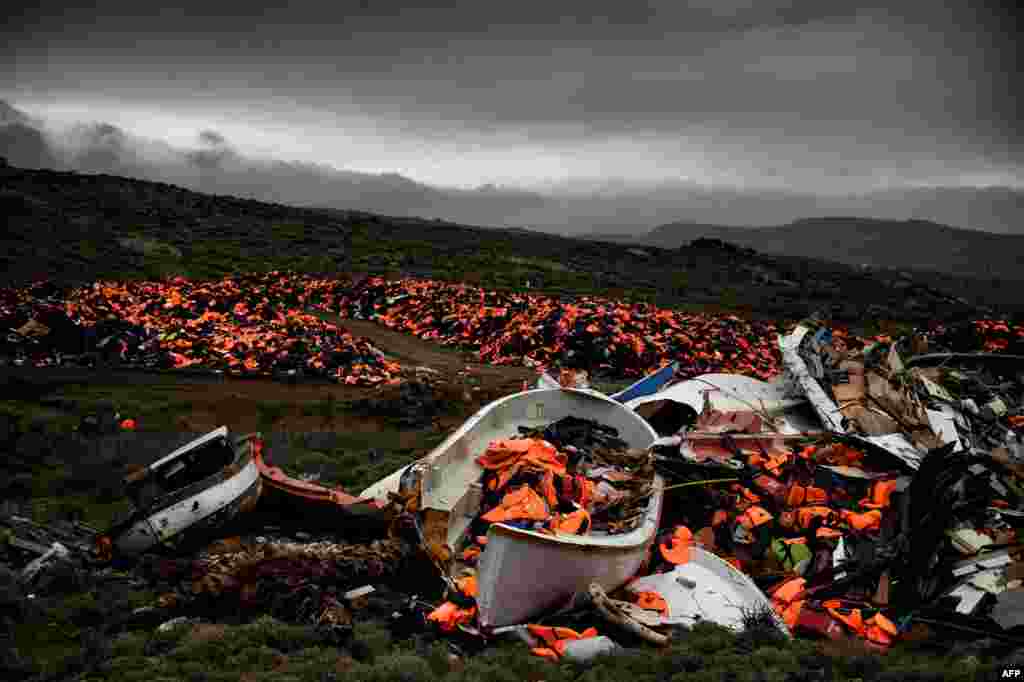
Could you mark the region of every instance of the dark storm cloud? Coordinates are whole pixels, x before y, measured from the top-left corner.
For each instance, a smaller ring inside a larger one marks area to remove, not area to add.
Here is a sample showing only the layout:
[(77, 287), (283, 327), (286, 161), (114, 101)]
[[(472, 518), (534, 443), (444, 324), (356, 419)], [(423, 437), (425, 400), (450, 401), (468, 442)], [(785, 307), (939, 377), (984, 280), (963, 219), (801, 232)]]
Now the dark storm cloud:
[(0, 125), (15, 124), (29, 125), (31, 121), (29, 116), (15, 108), (5, 101), (0, 100)]
[[(664, 128), (668, 120), (698, 123), (714, 120), (749, 126), (749, 117), (779, 111), (803, 120), (834, 120), (854, 98), (892, 100), (897, 103), (926, 94), (925, 106), (932, 106), (945, 85), (980, 87), (995, 75), (975, 72), (970, 80), (927, 77), (907, 83), (905, 60), (937, 61), (944, 68), (1003, 49), (999, 39), (986, 48), (977, 45), (982, 30), (988, 43), (998, 22), (984, 9), (946, 9), (934, 2), (896, 3), (898, 9), (831, 0), (778, 2), (722, 1), (643, 3), (570, 1), (476, 2), (449, 3), (369, 2), (291, 3), (286, 7), (266, 8), (250, 3), (187, 3), (154, 8), (143, 3), (111, 2), (39, 7), (15, 16), (10, 41), (28, 52), (44, 50), (55, 56), (77, 50), (101, 58), (128, 53), (138, 57), (139, 70), (160, 66), (145, 57), (160, 61), (189, 87), (200, 79), (226, 92), (245, 75), (245, 84), (300, 95), (327, 94), (340, 88), (371, 109), (385, 111), (400, 102), (406, 114), (438, 114), (451, 121), (511, 123), (582, 120), (598, 132), (636, 117)], [(781, 69), (807, 69), (828, 45), (806, 41), (807, 34), (840, 40), (839, 49), (860, 45), (848, 56), (857, 73), (831, 85), (818, 79), (790, 79), (750, 69), (753, 61), (782, 49)], [(877, 112), (865, 100), (851, 116)], [(785, 42), (795, 43), (796, 52), (786, 61)], [(891, 60), (898, 63), (895, 78), (886, 73)], [(827, 103), (843, 92), (853, 92), (832, 106)]]
[(546, 136), (537, 126), (574, 124), (576, 136), (599, 137), (639, 129), (686, 136), (692, 126), (709, 126), (737, 133), (843, 138), (871, 133), (882, 146), (954, 133), (983, 153), (1003, 151), (999, 141), (1018, 136), (1016, 105), (1002, 79), (1007, 42), (996, 29), (1003, 23), (995, 10), (931, 3), (895, 3), (896, 8), (836, 1), (649, 3), (557, 2), (516, 2), (290, 4), (285, 8), (263, 8), (251, 4), (194, 3), (152, 10), (135, 3), (105, 2), (58, 11), (44, 7), (24, 15), (20, 43), (27, 56), (43, 48), (55, 60), (68, 53), (94, 64), (92, 77), (73, 64), (62, 78), (52, 69), (37, 76), (63, 87), (83, 74), (86, 88), (147, 92), (150, 98), (218, 102), (265, 96), (308, 103), (343, 113), (358, 111), (408, 129), (446, 134), (453, 129), (491, 130), (530, 128), (533, 135)]
[[(202, 170), (207, 186), (315, 202), (333, 196), (324, 188), (345, 185), (333, 198), (387, 207), (389, 193), (400, 197), (395, 212), (419, 211), (473, 222), (546, 225), (605, 224), (630, 213), (629, 224), (673, 220), (672, 210), (718, 211), (726, 222), (755, 222), (766, 206), (780, 207), (779, 216), (831, 208), (814, 195), (863, 192), (880, 185), (1022, 183), (1022, 148), (1015, 80), (1015, 14), (990, 3), (709, 0), (652, 3), (561, 1), (415, 3), (385, 0), (321, 3), (308, 0), (270, 8), (241, 2), (152, 4), (101, 0), (88, 3), (43, 3), (10, 12), (0, 44), (8, 57), (0, 63), (0, 92), (16, 102), (47, 99), (36, 110), (68, 103), (126, 129), (160, 138), (162, 128), (179, 136), (161, 166), (187, 178)], [(422, 183), (472, 185), (498, 180), (525, 187), (579, 176), (589, 183), (624, 178), (634, 184), (702, 182), (739, 190), (725, 202), (693, 194), (683, 203), (676, 188), (650, 199), (651, 187), (620, 204), (567, 202), (561, 215), (536, 194), (441, 192)], [(135, 163), (116, 139), (89, 142), (96, 166)], [(395, 170), (413, 177), (348, 173), (306, 161), (342, 167)], [(785, 199), (744, 201), (749, 193), (785, 189)], [(911, 212), (933, 200), (878, 202)], [(992, 225), (977, 208), (963, 218), (972, 225)]]

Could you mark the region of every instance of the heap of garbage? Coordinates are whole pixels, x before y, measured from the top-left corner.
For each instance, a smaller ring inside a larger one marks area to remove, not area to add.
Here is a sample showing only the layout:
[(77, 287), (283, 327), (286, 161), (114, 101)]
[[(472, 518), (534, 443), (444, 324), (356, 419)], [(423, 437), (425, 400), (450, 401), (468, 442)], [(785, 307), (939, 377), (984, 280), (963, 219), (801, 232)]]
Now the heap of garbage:
[[(1019, 541), (1024, 522), (1024, 387), (1024, 356), (935, 352), (927, 333), (855, 348), (843, 334), (808, 320), (781, 342), (789, 390), (806, 399), (813, 412), (767, 406), (751, 399), (749, 409), (725, 413), (706, 408), (674, 437), (660, 439), (654, 447), (660, 469), (700, 491), (685, 504), (686, 536), (741, 568), (771, 594), (774, 608), (794, 633), (829, 638), (861, 637), (872, 647), (884, 649), (903, 636), (921, 636), (921, 628), (949, 636), (972, 636), (1015, 641), (1024, 589), (1024, 548)], [(717, 476), (735, 476), (729, 487), (701, 484)]]
[(1002, 458), (1024, 459), (1024, 453), (1018, 435), (1024, 423), (1024, 357), (1016, 355), (956, 353), (935, 349), (927, 334), (916, 334), (902, 339), (872, 343), (860, 348), (850, 348), (846, 338), (810, 321), (799, 326), (783, 346), (784, 361), (793, 379), (800, 384), (821, 420), (832, 432), (857, 434), (896, 453), (913, 466), (922, 454), (948, 443), (958, 450), (990, 453)]
[(360, 319), (372, 319), (426, 339), (476, 352), (482, 362), (498, 364), (525, 364), (541, 368), (560, 363), (587, 369), (592, 373), (612, 373), (624, 377), (640, 377), (673, 360), (680, 360), (686, 375), (691, 376), (729, 367), (734, 371), (767, 379), (778, 371), (777, 353), (772, 344), (776, 327), (770, 323), (745, 320), (735, 315), (688, 314), (643, 303), (630, 303), (592, 296), (576, 296), (570, 301), (549, 295), (487, 290), (476, 286), (417, 279), (387, 280), (369, 277), (339, 300), (334, 309), (342, 315)]
[[(880, 653), (902, 640), (983, 640), (1012, 647), (1020, 645), (1024, 596), (1024, 419), (1024, 356), (937, 352), (927, 333), (852, 347), (845, 334), (808, 321), (781, 341), (786, 369), (775, 401), (748, 390), (745, 408), (742, 394), (712, 399), (722, 374), (662, 387), (664, 394), (684, 395), (687, 383), (706, 385), (703, 402), (673, 435), (654, 441), (647, 462), (666, 480), (668, 524), (664, 526), (644, 569), (611, 596), (592, 583), (583, 603), (577, 596), (553, 618), (584, 608), (594, 609), (587, 628), (551, 626), (546, 618), (514, 630), (538, 655), (558, 661), (583, 640), (601, 638), (586, 651), (613, 651), (607, 636), (667, 644), (675, 627), (710, 620), (739, 631), (749, 622), (744, 616), (768, 605), (778, 630), (797, 636), (857, 642)], [(469, 573), (450, 587), (449, 600), (430, 615), (443, 631), (473, 631), (477, 579)], [(511, 515), (499, 504), (499, 522), (548, 529), (547, 510), (538, 504), (534, 518), (518, 495)], [(481, 462), (503, 461), (512, 449), (496, 442)], [(486, 537), (479, 536), (470, 556), (486, 556)]]
[(346, 384), (373, 385), (396, 379), (400, 366), (388, 360), (364, 338), (357, 338), (339, 326), (319, 319), (305, 310), (309, 295), (302, 278), (277, 272), (227, 277), (217, 282), (195, 283), (180, 277), (164, 282), (97, 283), (62, 294), (44, 285), (0, 292), (0, 318), (8, 329), (6, 355), (11, 356), (13, 364), (39, 367), (73, 364), (113, 364), (154, 369), (198, 368), (236, 374), (277, 376), (298, 374), (333, 379)]
[[(622, 378), (643, 376), (675, 360), (680, 363), (679, 379), (726, 371), (768, 380), (780, 371), (780, 358), (773, 340), (779, 328), (771, 322), (745, 320), (735, 315), (695, 314), (591, 296), (569, 298), (524, 292), (490, 291), (477, 286), (424, 279), (366, 277), (354, 282), (278, 271), (225, 277), (218, 282), (194, 282), (180, 277), (161, 282), (99, 283), (67, 290), (45, 282), (18, 289), (0, 289), (0, 322), (6, 330), (0, 357), (21, 366), (112, 364), (164, 369), (190, 368), (256, 375), (301, 374), (368, 386), (394, 380), (400, 370), (368, 342), (309, 313), (318, 312), (378, 321), (386, 326), (476, 354), (482, 362), (547, 367), (564, 366)], [(1024, 327), (1001, 320), (975, 320), (959, 326), (929, 330), (932, 338), (949, 341), (959, 351), (1024, 352)]]

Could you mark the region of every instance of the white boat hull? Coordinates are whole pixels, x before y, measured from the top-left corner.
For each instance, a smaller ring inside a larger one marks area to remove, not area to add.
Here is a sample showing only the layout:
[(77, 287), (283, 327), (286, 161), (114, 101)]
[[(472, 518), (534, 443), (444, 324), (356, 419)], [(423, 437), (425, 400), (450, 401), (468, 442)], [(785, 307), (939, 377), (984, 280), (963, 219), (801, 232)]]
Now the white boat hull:
[(652, 409), (663, 401), (670, 401), (688, 406), (698, 414), (704, 409), (705, 399), (709, 402), (711, 408), (722, 412), (753, 411), (775, 415), (783, 413), (806, 402), (802, 395), (796, 395), (782, 382), (767, 382), (740, 375), (715, 373), (704, 375), (677, 383), (659, 392), (626, 401), (627, 407), (641, 413), (647, 411), (639, 408), (648, 404)]
[[(481, 555), (478, 568), (478, 600), (480, 625), (487, 628), (523, 623), (596, 582), (609, 591), (618, 588), (639, 571), (648, 558), (656, 536), (661, 513), (663, 480), (656, 474), (650, 502), (641, 523), (632, 531), (623, 534), (551, 535), (495, 523), (489, 529), (487, 547)], [(620, 437), (630, 448), (647, 449), (658, 435), (643, 418), (616, 401), (597, 392), (573, 389), (536, 389), (507, 396), (484, 407), (425, 458), (411, 467), (422, 467), (421, 508), (449, 513), (447, 543), (454, 548), (479, 510), (481, 467), (475, 462), (491, 441), (518, 435), (517, 426), (540, 427), (568, 416), (590, 419), (617, 429)], [(361, 492), (360, 497), (380, 498), (397, 491), (408, 466)]]
[(662, 496), (659, 492), (653, 499), (643, 523), (636, 531), (619, 535), (599, 536), (552, 536), (496, 524), (489, 530), (487, 547), (480, 557), (478, 577), (479, 594), (477, 600), (481, 627), (490, 628), (523, 623), (545, 611), (565, 603), (577, 593), (585, 593), (591, 583), (597, 582), (607, 593), (615, 590), (639, 573), (648, 561), (660, 518)]
[[(205, 480), (194, 485), (195, 493), (163, 505), (158, 499), (149, 509), (139, 511), (130, 527), (115, 532), (112, 545), (120, 555), (135, 555), (152, 550), (159, 546), (172, 547), (197, 531), (215, 526), (254, 506), (261, 492), (261, 482), (259, 470), (251, 449), (251, 443), (243, 445), (251, 450), (234, 463)], [(199, 447), (213, 438), (227, 436), (227, 429), (222, 427), (188, 444), (151, 465), (149, 469), (154, 470)]]
[(251, 489), (259, 485), (260, 479), (255, 460), (250, 460), (238, 474), (210, 488), (136, 522), (130, 530), (117, 538), (116, 545), (119, 552), (126, 554), (138, 554), (152, 549), (158, 545), (172, 545), (187, 531), (199, 525), (241, 498)]
[(691, 547), (689, 561), (665, 573), (644, 576), (629, 584), (626, 590), (634, 594), (646, 591), (657, 592), (667, 603), (669, 611), (661, 616), (661, 625), (679, 625), (691, 627), (701, 622), (713, 622), (737, 632), (744, 630), (744, 615), (759, 611), (769, 614), (778, 629), (789, 638), (790, 633), (784, 622), (777, 616), (769, 600), (750, 578), (719, 557), (699, 547)]

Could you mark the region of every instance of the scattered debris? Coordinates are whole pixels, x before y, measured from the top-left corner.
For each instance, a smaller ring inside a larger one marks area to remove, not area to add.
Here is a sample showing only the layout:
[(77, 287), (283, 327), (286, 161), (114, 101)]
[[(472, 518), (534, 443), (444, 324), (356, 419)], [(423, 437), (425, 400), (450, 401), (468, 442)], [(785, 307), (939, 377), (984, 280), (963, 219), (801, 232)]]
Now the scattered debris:
[(66, 547), (58, 542), (54, 542), (50, 549), (37, 558), (31, 561), (21, 572), (20, 581), (25, 591), (33, 591), (39, 582), (39, 578), (41, 574), (48, 577), (55, 572), (62, 566), (70, 563), (70, 553)]
[(607, 636), (599, 635), (583, 639), (573, 640), (566, 642), (562, 649), (562, 655), (565, 659), (579, 663), (588, 663), (601, 656), (613, 655), (622, 650), (620, 646)]
[[(59, 591), (63, 580), (80, 581), (112, 559), (161, 588), (159, 603), (127, 617), (159, 623), (158, 632), (198, 622), (196, 612), (261, 611), (315, 627), (328, 642), (349, 642), (359, 613), (386, 610), (395, 636), (427, 631), (449, 638), (459, 657), (506, 633), (520, 638), (541, 658), (585, 662), (623, 650), (616, 640), (666, 645), (679, 630), (710, 621), (740, 633), (754, 621), (778, 635), (857, 641), (881, 653), (922, 625), (947, 637), (1014, 641), (1024, 605), (1024, 358), (1006, 354), (953, 352), (937, 343), (939, 332), (866, 343), (810, 320), (780, 341), (784, 374), (767, 383), (769, 360), (743, 368), (750, 376), (702, 373), (663, 359), (679, 357), (680, 319), (673, 313), (592, 300), (557, 306), (541, 297), (490, 294), (468, 287), (368, 279), (352, 291), (324, 287), (315, 305), (334, 306), (454, 344), (483, 339), (479, 353), (494, 363), (524, 355), (543, 365), (568, 348), (592, 359), (541, 377), (541, 387), (500, 398), (477, 412), (430, 454), (353, 496), (272, 467), (259, 433), (235, 439), (224, 426), (198, 438), (124, 480), (135, 509), (103, 534), (71, 521), (42, 526), (15, 515), (1, 518), (3, 563), (17, 568), (19, 600)], [(656, 371), (610, 398), (588, 387), (597, 339), (632, 346), (626, 369)], [(420, 380), (384, 388), (372, 409), (388, 409), (411, 425), (432, 415), (431, 372), (419, 371)], [(226, 531), (258, 502), (288, 510), (303, 526), (289, 535), (273, 524), (242, 535)], [(83, 309), (117, 300), (126, 319), (171, 314), (148, 309), (138, 290), (118, 286), (79, 297)], [(216, 297), (197, 307), (190, 302), (203, 291), (179, 280), (165, 291), (178, 315), (207, 315)], [(111, 407), (83, 423), (82, 432), (113, 433), (131, 426)], [(16, 334), (34, 344), (60, 326), (46, 318), (34, 326), (21, 319)], [(707, 368), (736, 361), (691, 335), (687, 353), (700, 346)], [(756, 356), (770, 333), (752, 343), (736, 325), (722, 337)], [(410, 574), (407, 592), (390, 596), (383, 583), (400, 582)], [(506, 330), (542, 319), (539, 333)], [(563, 626), (557, 617), (571, 613), (581, 625)], [(448, 308), (425, 298), (442, 291)], [(293, 289), (296, 307), (307, 290)]]
[(185, 616), (180, 616), (164, 622), (156, 628), (156, 632), (165, 633), (172, 631), (176, 628), (194, 625), (199, 622), (198, 619)]

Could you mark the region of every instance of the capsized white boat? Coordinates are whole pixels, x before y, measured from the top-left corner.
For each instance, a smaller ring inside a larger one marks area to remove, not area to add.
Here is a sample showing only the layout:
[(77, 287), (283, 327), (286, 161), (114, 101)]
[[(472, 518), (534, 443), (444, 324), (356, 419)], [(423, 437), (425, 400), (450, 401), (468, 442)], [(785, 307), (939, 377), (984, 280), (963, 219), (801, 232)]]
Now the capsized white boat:
[(658, 392), (635, 398), (626, 402), (626, 406), (642, 414), (651, 414), (664, 400), (686, 405), (699, 414), (706, 406), (721, 412), (752, 411), (771, 415), (779, 414), (805, 403), (807, 399), (794, 391), (792, 386), (781, 381), (767, 382), (737, 374), (710, 373), (676, 383)]
[(797, 433), (820, 428), (817, 420), (798, 388), (784, 379), (767, 382), (746, 376), (720, 373), (709, 373), (665, 387), (659, 391), (627, 401), (626, 406), (641, 415), (663, 436), (669, 436), (677, 432), (691, 420), (706, 410), (728, 413), (739, 412), (753, 412), (761, 416), (780, 433)]
[(629, 583), (625, 589), (634, 594), (647, 591), (658, 593), (665, 601), (668, 607), (667, 613), (659, 615), (657, 625), (679, 625), (691, 627), (701, 622), (712, 622), (738, 632), (744, 629), (744, 616), (755, 613), (762, 613), (770, 617), (775, 625), (787, 638), (791, 636), (789, 630), (773, 609), (770, 601), (749, 577), (721, 558), (702, 548), (695, 546), (690, 548), (690, 557), (688, 561), (665, 573), (644, 576)]
[(261, 442), (259, 434), (251, 434), (235, 439), (230, 436), (227, 427), (222, 426), (182, 446), (126, 479), (129, 494), (134, 498), (135, 508), (129, 516), (114, 523), (105, 536), (111, 544), (111, 550), (121, 555), (139, 554), (160, 547), (174, 547), (187, 539), (204, 535), (236, 516), (255, 507), (261, 491), (261, 480), (255, 457)]
[[(523, 623), (571, 598), (574, 594), (586, 592), (593, 581), (608, 591), (616, 589), (638, 573), (648, 559), (658, 528), (662, 507), (664, 481), (655, 474), (648, 505), (640, 522), (629, 533), (609, 534), (595, 531), (587, 535), (551, 535), (498, 523), (489, 526), (487, 547), (480, 556), (477, 575), (479, 622), (484, 629)], [(363, 491), (359, 497), (384, 498), (389, 493), (419, 485), (422, 510), (446, 518), (448, 547), (455, 548), (480, 509), (482, 469), (476, 461), (491, 441), (517, 436), (519, 426), (538, 428), (568, 416), (593, 420), (618, 430), (618, 435), (630, 448), (647, 449), (657, 436), (644, 419), (617, 401), (594, 391), (571, 389), (535, 389), (507, 396), (485, 406), (423, 459), (398, 471)]]

